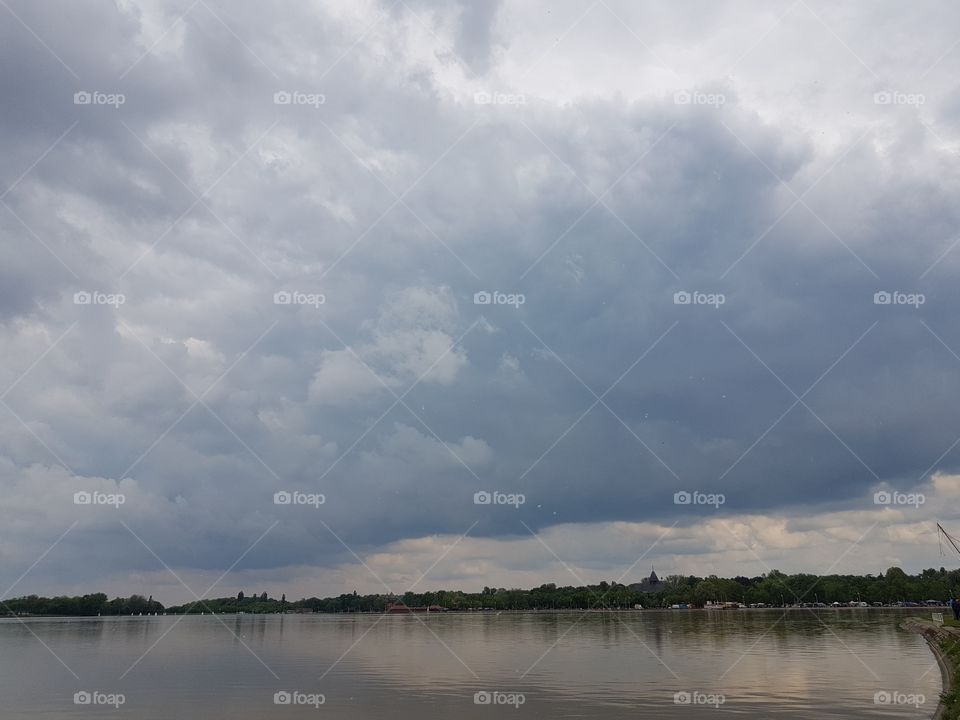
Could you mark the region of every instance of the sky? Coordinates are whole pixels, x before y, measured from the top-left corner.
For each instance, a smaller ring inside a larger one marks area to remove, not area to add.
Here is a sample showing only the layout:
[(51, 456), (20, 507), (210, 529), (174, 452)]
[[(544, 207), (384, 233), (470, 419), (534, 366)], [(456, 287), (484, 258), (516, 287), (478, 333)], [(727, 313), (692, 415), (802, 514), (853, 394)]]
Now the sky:
[(245, 591), (288, 596), (636, 581), (649, 574), (873, 573), (958, 565), (937, 542), (935, 522), (960, 530), (960, 378), (958, 173), (960, 9), (955, 3), (690, 2), (429, 0), (298, 2), (1, 0), (0, 31), (0, 597), (62, 593), (151, 594), (166, 604)]

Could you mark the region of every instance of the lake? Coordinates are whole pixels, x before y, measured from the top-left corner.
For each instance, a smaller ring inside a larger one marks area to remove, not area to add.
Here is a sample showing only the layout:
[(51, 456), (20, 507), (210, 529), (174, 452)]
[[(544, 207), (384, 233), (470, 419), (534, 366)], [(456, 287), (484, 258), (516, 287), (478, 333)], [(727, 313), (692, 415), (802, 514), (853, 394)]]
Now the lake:
[(138, 720), (181, 718), (354, 718), (431, 719), (508, 717), (607, 718), (681, 718), (735, 716), (743, 718), (930, 718), (936, 706), (942, 678), (933, 657), (921, 637), (897, 629), (897, 624), (914, 610), (818, 610), (641, 611), (626, 613), (501, 613), (403, 615), (244, 615), (0, 620), (0, 700), (3, 718), (130, 718)]

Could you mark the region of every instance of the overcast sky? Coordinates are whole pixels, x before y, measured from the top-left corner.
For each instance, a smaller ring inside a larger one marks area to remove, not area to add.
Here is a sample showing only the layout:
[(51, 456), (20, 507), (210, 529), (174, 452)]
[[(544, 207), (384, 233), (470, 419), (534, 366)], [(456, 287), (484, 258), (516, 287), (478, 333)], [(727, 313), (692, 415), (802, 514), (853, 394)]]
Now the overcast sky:
[(953, 3), (704, 2), (422, 0), (270, 3), (216, 0), (40, 2), (0, 1), (0, 424), (0, 593), (144, 592), (168, 603), (238, 591), (304, 595), (635, 580), (650, 573), (757, 575), (769, 570), (874, 573), (896, 564), (910, 571), (958, 563), (938, 549), (935, 520), (960, 531), (960, 403), (959, 249), (960, 7)]

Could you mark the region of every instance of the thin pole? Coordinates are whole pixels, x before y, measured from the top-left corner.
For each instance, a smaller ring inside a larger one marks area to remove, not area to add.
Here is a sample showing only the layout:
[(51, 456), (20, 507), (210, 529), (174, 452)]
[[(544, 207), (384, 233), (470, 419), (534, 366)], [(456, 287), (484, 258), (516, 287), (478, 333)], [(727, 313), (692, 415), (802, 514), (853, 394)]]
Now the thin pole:
[(957, 552), (960, 555), (960, 548), (954, 538), (937, 522), (937, 528), (947, 539)]

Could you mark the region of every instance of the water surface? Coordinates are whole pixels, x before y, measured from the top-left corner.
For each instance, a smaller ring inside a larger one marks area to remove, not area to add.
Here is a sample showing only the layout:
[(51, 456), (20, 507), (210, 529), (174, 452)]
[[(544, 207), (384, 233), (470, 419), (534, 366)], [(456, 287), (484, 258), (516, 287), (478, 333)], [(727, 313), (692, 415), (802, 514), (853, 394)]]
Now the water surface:
[[(427, 616), (334, 615), (216, 616), (0, 620), (0, 694), (4, 718), (129, 718), (137, 720), (180, 718), (228, 719), (334, 717), (432, 720), (499, 716), (541, 718), (684, 718), (734, 716), (745, 718), (930, 718), (940, 691), (940, 673), (922, 638), (896, 629), (905, 611), (872, 610), (749, 610), (610, 613), (434, 614)], [(123, 694), (120, 708), (74, 704), (74, 692)], [(323, 705), (276, 705), (273, 696), (282, 691), (322, 695)], [(512, 704), (476, 704), (475, 693), (501, 693), (493, 701)]]

